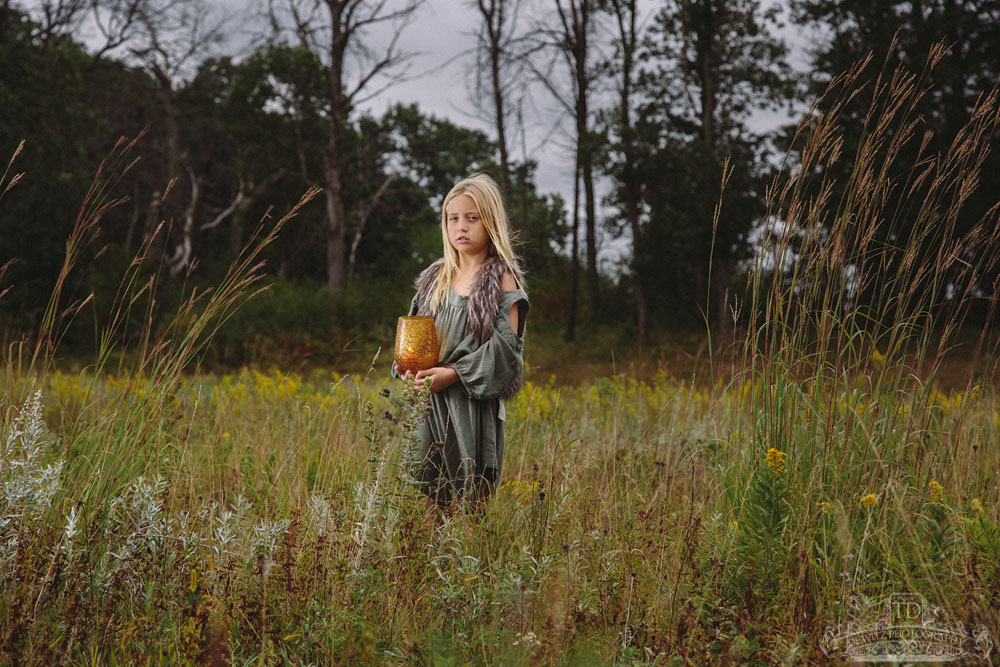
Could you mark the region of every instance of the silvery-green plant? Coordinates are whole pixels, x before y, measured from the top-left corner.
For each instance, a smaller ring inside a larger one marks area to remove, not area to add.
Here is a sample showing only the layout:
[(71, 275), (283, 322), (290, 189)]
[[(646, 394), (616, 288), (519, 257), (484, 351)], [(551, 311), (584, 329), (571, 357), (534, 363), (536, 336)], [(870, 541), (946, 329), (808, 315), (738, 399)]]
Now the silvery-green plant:
[(329, 500), (320, 494), (314, 492), (310, 496), (307, 502), (310, 520), (315, 528), (318, 535), (324, 535), (332, 517), (332, 512)]
[(2, 439), (3, 449), (0, 459), (0, 544), (4, 545), (0, 553), (0, 573), (9, 567), (17, 552), (25, 527), (33, 524), (43, 517), (52, 505), (53, 499), (59, 489), (65, 461), (60, 459), (54, 463), (43, 463), (46, 442), (44, 421), (42, 415), (42, 392), (38, 390), (29, 396), (9, 425)]
[(251, 544), (251, 550), (261, 568), (261, 574), (266, 577), (271, 570), (275, 563), (273, 556), (287, 532), (291, 522), (287, 519), (271, 521), (262, 520), (253, 527), (253, 538)]
[(168, 480), (159, 475), (150, 480), (140, 476), (130, 486), (127, 491), (111, 502), (108, 521), (105, 528), (105, 537), (114, 548), (109, 548), (101, 560), (96, 579), (104, 589), (109, 589), (112, 585), (123, 584), (132, 595), (139, 595), (143, 592), (145, 575), (140, 564), (143, 560), (156, 558), (166, 547), (168, 523), (163, 515), (162, 498), (167, 489)]

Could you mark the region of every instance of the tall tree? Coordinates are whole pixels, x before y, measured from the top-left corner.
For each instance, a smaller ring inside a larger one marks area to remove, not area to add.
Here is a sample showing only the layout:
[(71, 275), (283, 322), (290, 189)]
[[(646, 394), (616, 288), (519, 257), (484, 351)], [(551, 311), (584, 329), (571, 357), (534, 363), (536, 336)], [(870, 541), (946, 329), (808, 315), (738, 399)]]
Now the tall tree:
[(641, 347), (648, 342), (648, 311), (645, 288), (636, 260), (642, 240), (642, 226), (644, 187), (641, 171), (639, 144), (633, 119), (633, 110), (635, 105), (634, 92), (638, 67), (639, 41), (640, 36), (637, 24), (639, 17), (638, 0), (607, 0), (606, 9), (613, 15), (615, 28), (614, 36), (615, 52), (610, 69), (614, 72), (618, 98), (611, 132), (617, 134), (615, 145), (610, 148), (618, 157), (608, 162), (609, 171), (616, 181), (617, 187), (612, 199), (621, 208), (632, 238), (631, 268), (636, 305), (637, 344)]
[[(385, 0), (370, 3), (366, 0), (288, 0), (282, 9), (271, 3), (270, 16), (278, 40), (287, 32), (316, 55), (323, 64), (325, 76), (324, 99), (326, 130), (325, 144), (323, 148), (325, 209), (327, 241), (327, 287), (334, 292), (345, 285), (348, 251), (345, 206), (345, 175), (349, 170), (349, 152), (345, 150), (351, 113), (358, 102), (374, 93), (371, 88), (380, 76), (391, 76), (409, 57), (398, 49), (397, 44), (405, 23), (418, 8), (422, 0), (406, 0), (396, 9), (387, 9)], [(385, 48), (377, 51), (364, 41), (366, 28), (385, 23), (393, 24), (392, 38)]]
[(39, 315), (51, 290), (62, 260), (65, 240), (72, 226), (76, 207), (86, 193), (90, 175), (85, 165), (97, 113), (83, 103), (85, 83), (82, 71), (88, 61), (86, 50), (71, 39), (43, 41), (38, 23), (17, 8), (0, 8), (0, 163), (5, 167), (23, 140), (24, 146), (14, 166), (15, 173), (25, 172), (18, 186), (4, 196), (0, 210), (0, 267), (12, 261), (0, 290), (12, 287), (0, 306), (0, 328), (4, 328), (13, 320), (25, 321)]
[[(538, 31), (563, 62), (570, 82), (570, 93), (566, 92), (557, 82), (551, 65), (546, 71), (531, 65), (539, 79), (573, 120), (575, 129), (574, 206), (578, 206), (577, 182), (582, 181), (585, 210), (587, 273), (587, 295), (591, 313), (596, 315), (599, 305), (599, 291), (596, 245), (596, 197), (594, 185), (594, 162), (598, 140), (592, 126), (592, 99), (595, 85), (601, 75), (599, 54), (594, 42), (598, 28), (598, 0), (553, 0), (558, 21), (555, 28), (541, 26)], [(575, 338), (577, 267), (578, 212), (574, 210), (572, 227), (573, 241), (569, 312), (566, 334), (567, 341)]]
[[(489, 95), (492, 105), (492, 114), (500, 163), (500, 185), (505, 196), (511, 197), (511, 172), (508, 137), (509, 123), (513, 110), (524, 93), (523, 80), (524, 59), (529, 53), (521, 53), (524, 40), (518, 33), (517, 21), (521, 14), (521, 0), (475, 0), (475, 7), (479, 15), (480, 21), (477, 37), (477, 53), (475, 75), (475, 88), (477, 101)], [(510, 100), (512, 91), (516, 91), (518, 99)]]
[[(746, 233), (763, 212), (763, 174), (766, 170), (764, 137), (752, 131), (748, 123), (752, 112), (787, 103), (791, 89), (786, 46), (773, 32), (779, 10), (775, 6), (765, 9), (759, 0), (670, 0), (659, 12), (652, 27), (643, 78), (649, 116), (659, 124), (661, 149), (656, 156), (661, 176), (651, 198), (652, 223), (663, 228), (657, 231), (676, 265), (675, 284), (693, 284), (695, 304), (707, 298), (707, 315), (723, 339), (730, 336), (729, 304), (731, 284)], [(727, 161), (732, 172), (717, 219), (715, 213)]]

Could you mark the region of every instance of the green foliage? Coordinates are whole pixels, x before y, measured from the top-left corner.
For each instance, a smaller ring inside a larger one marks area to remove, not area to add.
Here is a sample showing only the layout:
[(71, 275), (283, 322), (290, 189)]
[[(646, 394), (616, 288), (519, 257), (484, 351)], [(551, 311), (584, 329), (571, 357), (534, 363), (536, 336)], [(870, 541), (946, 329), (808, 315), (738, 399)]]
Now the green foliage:
[(18, 286), (5, 296), (0, 326), (26, 318), (39, 318), (61, 264), (65, 241), (72, 229), (77, 205), (85, 197), (94, 165), (85, 163), (102, 123), (100, 113), (85, 104), (87, 54), (77, 43), (63, 39), (41, 43), (36, 34), (37, 27), (22, 13), (5, 5), (0, 11), (0, 152), (4, 164), (21, 142), (25, 142), (16, 168), (24, 174), (19, 186), (5, 197), (0, 211), (1, 265), (16, 257), (6, 276), (6, 284)]
[(482, 170), (492, 159), (496, 147), (482, 132), (459, 127), (446, 120), (422, 114), (415, 104), (407, 105), (398, 104), (389, 109), (382, 120), (386, 129), (392, 132), (400, 149), (404, 169), (411, 174), (411, 178), (429, 192), (438, 205), (454, 184), (474, 171)]
[(663, 6), (643, 39), (636, 90), (640, 99), (631, 135), (625, 138), (619, 113), (608, 119), (613, 136), (607, 170), (618, 183), (609, 200), (621, 213), (612, 228), (618, 235), (626, 231), (622, 223), (627, 219), (628, 196), (637, 196), (643, 206), (639, 231), (632, 230), (631, 280), (640, 282), (649, 299), (653, 321), (704, 323), (706, 315), (713, 324), (731, 316), (724, 301), (727, 291), (733, 291), (738, 272), (737, 264), (747, 253), (747, 233), (764, 213), (764, 190), (771, 173), (767, 138), (750, 130), (748, 119), (755, 111), (775, 108), (786, 102), (791, 89), (786, 46), (775, 34), (776, 8), (763, 9), (757, 0), (714, 0), (710, 2), (670, 2)]
[(278, 364), (288, 367), (347, 363), (349, 368), (354, 368), (371, 356), (379, 344), (386, 350), (392, 344), (388, 336), (393, 331), (396, 318), (407, 309), (410, 295), (397, 288), (398, 280), (382, 280), (332, 293), (321, 285), (308, 286), (278, 279), (270, 281), (265, 290), (255, 296), (221, 326), (213, 346), (213, 361), (225, 365), (255, 364), (260, 365)]
[(757, 588), (773, 596), (779, 587), (779, 576), (787, 567), (787, 546), (784, 539), (785, 530), (790, 517), (789, 489), (785, 472), (784, 454), (772, 449), (768, 454), (766, 463), (761, 464), (751, 473), (748, 486), (740, 503), (732, 526), (734, 535), (733, 547), (736, 564), (730, 571), (737, 591), (744, 596), (749, 588)]
[(974, 548), (977, 556), (985, 572), (986, 578), (994, 586), (1000, 585), (1000, 527), (986, 515), (980, 502), (976, 501), (977, 507), (973, 507), (973, 516), (963, 518), (969, 541)]

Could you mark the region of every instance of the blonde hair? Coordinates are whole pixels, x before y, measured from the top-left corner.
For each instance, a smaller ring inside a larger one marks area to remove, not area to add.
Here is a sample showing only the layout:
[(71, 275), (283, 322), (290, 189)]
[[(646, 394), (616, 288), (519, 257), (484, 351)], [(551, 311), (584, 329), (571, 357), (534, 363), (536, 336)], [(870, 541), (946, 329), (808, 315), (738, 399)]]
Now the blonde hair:
[(458, 272), (458, 253), (449, 241), (447, 225), (447, 208), (450, 202), (459, 196), (466, 195), (473, 200), (490, 240), (487, 257), (497, 256), (501, 258), (514, 278), (519, 288), (523, 288), (518, 259), (514, 253), (509, 222), (498, 185), (492, 178), (484, 174), (479, 173), (462, 180), (449, 191), (442, 204), (442, 222), (441, 227), (444, 253), (442, 267), (438, 272), (430, 296), (429, 305), (432, 312), (436, 313), (440, 304), (446, 302), (449, 291)]

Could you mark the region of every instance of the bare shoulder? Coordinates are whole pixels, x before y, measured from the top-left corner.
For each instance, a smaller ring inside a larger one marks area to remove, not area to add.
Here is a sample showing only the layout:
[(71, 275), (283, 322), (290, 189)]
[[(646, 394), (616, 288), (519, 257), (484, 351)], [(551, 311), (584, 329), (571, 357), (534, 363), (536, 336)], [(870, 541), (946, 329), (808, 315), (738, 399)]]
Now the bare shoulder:
[(510, 270), (505, 270), (502, 276), (501, 282), (501, 286), (504, 291), (509, 291), (514, 290), (519, 288)]

